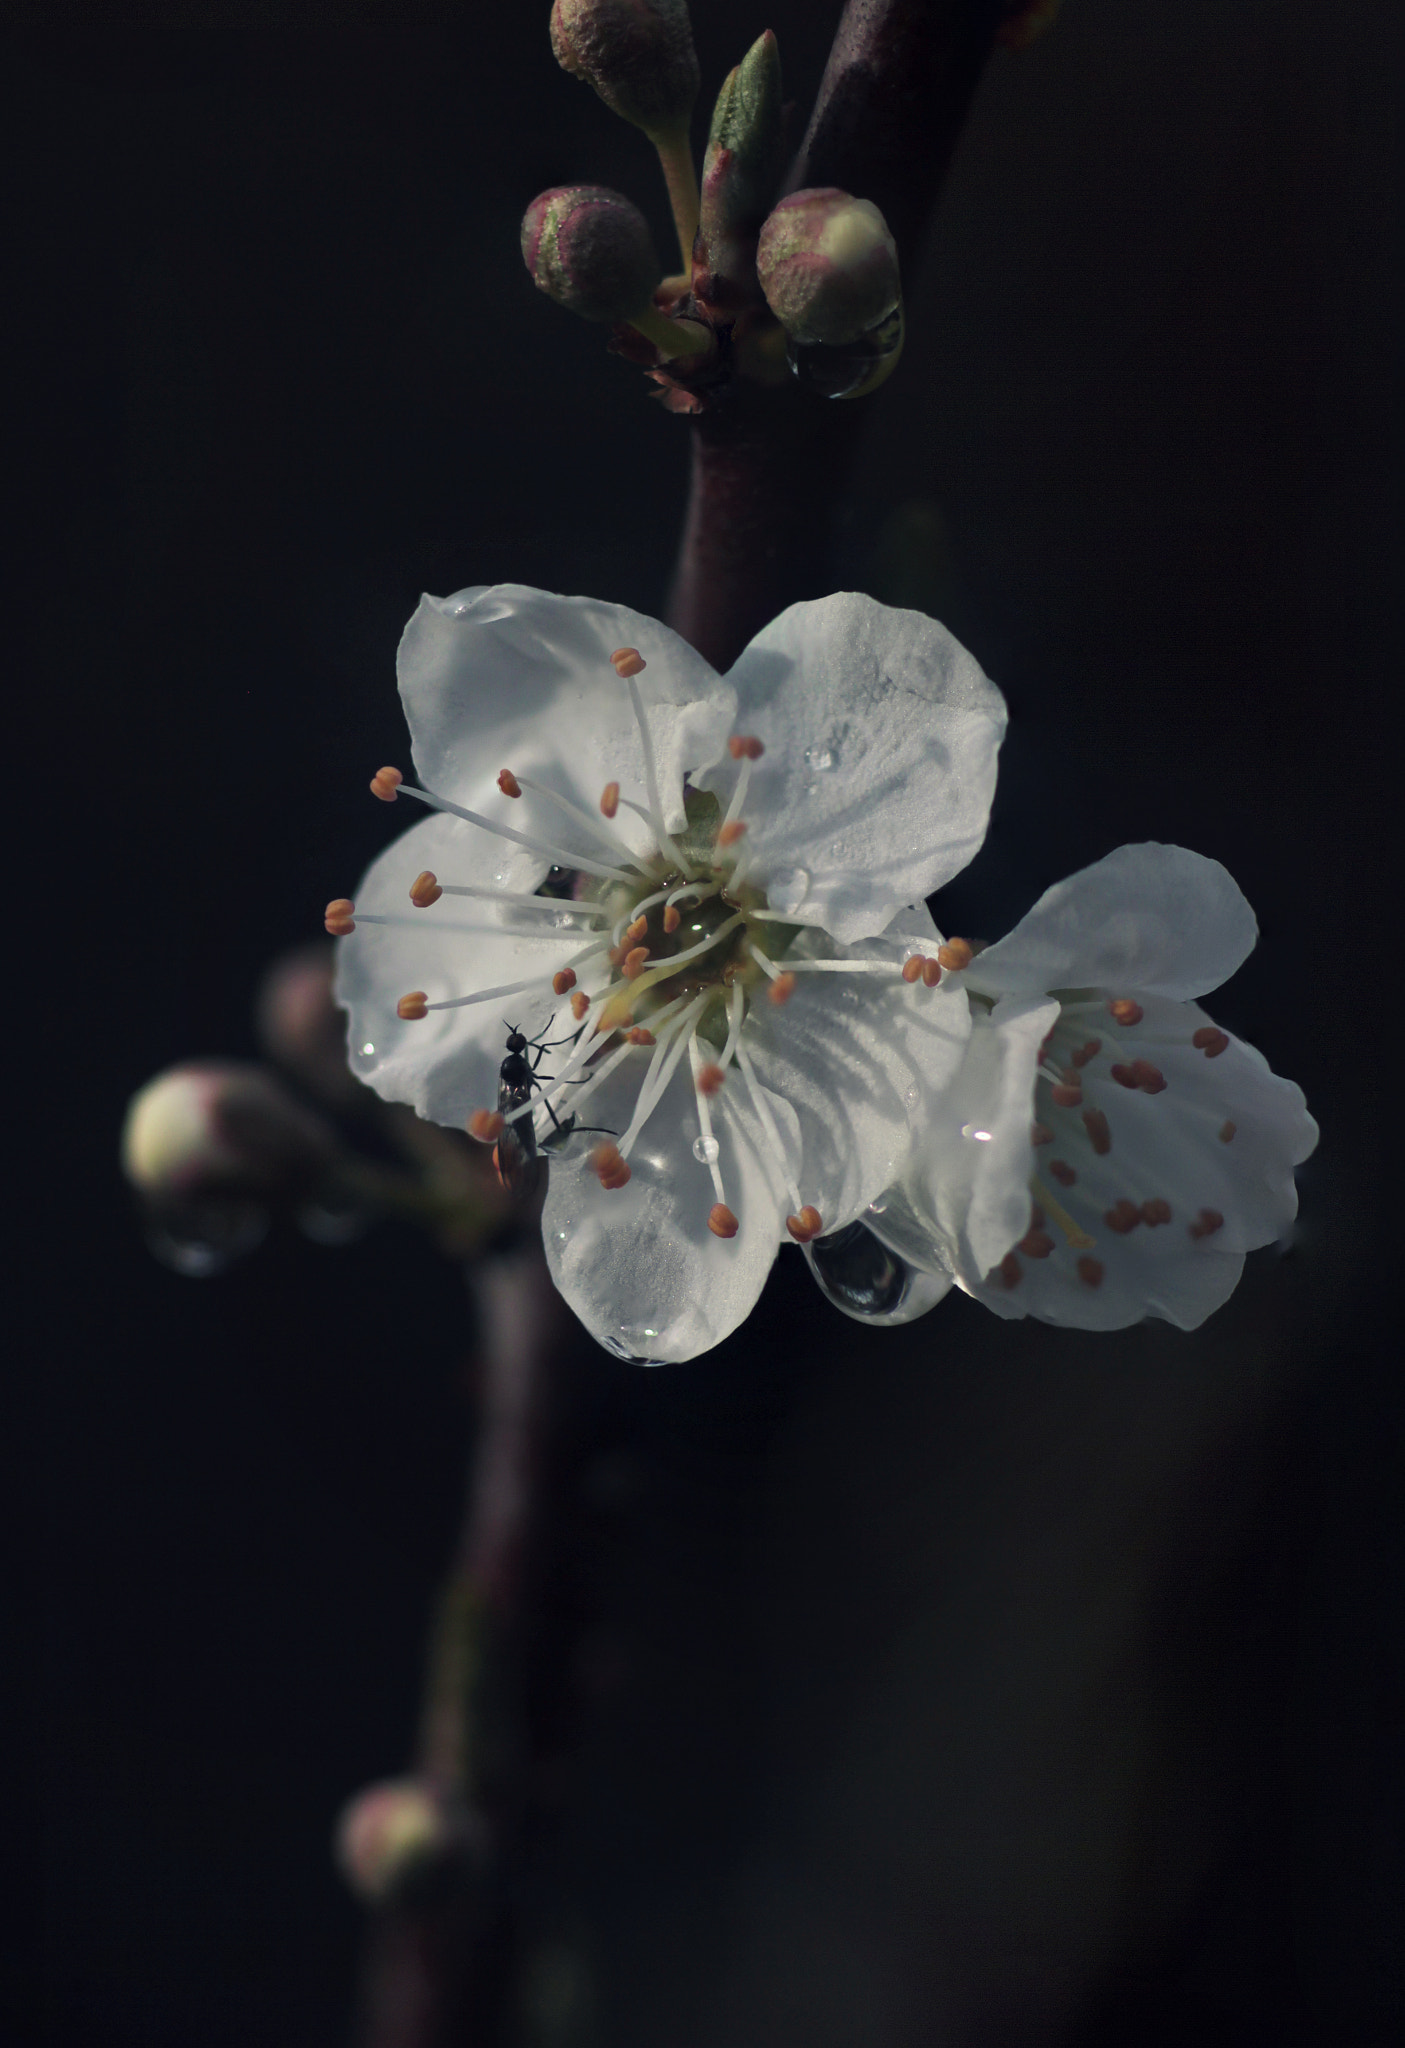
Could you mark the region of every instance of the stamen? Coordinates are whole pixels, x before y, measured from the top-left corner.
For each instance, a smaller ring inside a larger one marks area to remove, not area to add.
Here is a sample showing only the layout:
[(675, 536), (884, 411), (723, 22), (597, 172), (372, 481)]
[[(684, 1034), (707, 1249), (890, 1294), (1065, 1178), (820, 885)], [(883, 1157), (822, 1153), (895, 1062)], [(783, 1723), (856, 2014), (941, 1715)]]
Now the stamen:
[(1153, 1095), (1164, 1091), (1168, 1085), (1164, 1075), (1153, 1063), (1143, 1058), (1139, 1058), (1132, 1063), (1132, 1070), (1136, 1077), (1137, 1086), (1144, 1092)]
[(1077, 1107), (1083, 1102), (1083, 1090), (1078, 1076), (1072, 1069), (1064, 1070), (1062, 1078), (1051, 1086), (1051, 1098), (1057, 1107)]
[(1056, 1248), (1054, 1239), (1042, 1228), (1032, 1227), (1016, 1248), (1027, 1257), (1041, 1260), (1050, 1256)]
[(975, 956), (973, 947), (967, 940), (960, 938), (952, 938), (938, 948), (937, 959), (942, 968), (952, 971), (960, 971), (967, 967)]
[(1194, 1240), (1200, 1240), (1213, 1235), (1223, 1227), (1225, 1217), (1219, 1212), (1210, 1208), (1201, 1208), (1195, 1221), (1188, 1225), (1188, 1234)]
[(385, 802), (394, 802), (403, 780), (402, 772), (393, 767), (381, 767), (372, 778), (369, 786), (373, 795)]
[(501, 1112), (479, 1109), (472, 1112), (467, 1122), (467, 1133), (480, 1143), (494, 1143), (505, 1127), (505, 1118)]
[(609, 914), (597, 904), (538, 895), (534, 892), (505, 890), (481, 885), (439, 884), (437, 877), (427, 872), (418, 879), (411, 892), (412, 902), (417, 888), (427, 880), (435, 886), (435, 893), (423, 907), (427, 907), (443, 895), (510, 904), (521, 913), (539, 915), (557, 919), (563, 915), (603, 922)]
[(735, 1048), (735, 1061), (744, 1081), (754, 1110), (773, 1148), (777, 1162), (785, 1178), (785, 1184), (796, 1206), (797, 1217), (803, 1222), (806, 1213), (797, 1187), (789, 1175), (787, 1156), (768, 1103), (758, 1084), (743, 1042), (739, 1035)]
[(324, 926), (330, 936), (347, 936), (356, 928), (352, 916), (355, 907), (352, 899), (340, 898), (328, 902), (324, 916)]
[(765, 750), (762, 741), (755, 736), (733, 735), (728, 739), (728, 750), (732, 760), (752, 762), (761, 759)]
[(1053, 1178), (1065, 1189), (1072, 1187), (1077, 1181), (1076, 1171), (1065, 1162), (1059, 1159), (1051, 1159), (1049, 1163), (1049, 1171)]
[(575, 972), (568, 968), (559, 971), (553, 976), (552, 983), (553, 992), (559, 996), (565, 995), (575, 986), (577, 979)]
[(427, 1014), (427, 992), (415, 991), (402, 996), (397, 1003), (397, 1016), (404, 1021), (421, 1021)]
[(922, 976), (924, 963), (923, 956), (919, 954), (912, 954), (903, 964), (901, 972), (903, 981), (910, 985), (916, 983)]
[(510, 769), (503, 768), (497, 778), (497, 785), (502, 793), (511, 798), (520, 798), (522, 794), (522, 786)]
[(1143, 1202), (1141, 1206), (1141, 1218), (1148, 1227), (1156, 1227), (1168, 1223), (1173, 1219), (1170, 1204), (1163, 1198), (1153, 1198)]
[(633, 1027), (625, 1035), (626, 1042), (633, 1046), (653, 1046), (657, 1042), (654, 1033), (643, 1027)]
[(1120, 1085), (1130, 1090), (1136, 1090), (1139, 1085), (1137, 1074), (1131, 1065), (1123, 1063), (1114, 1063), (1110, 1070), (1112, 1079)]
[(768, 998), (775, 1006), (783, 1006), (789, 1001), (797, 986), (797, 976), (791, 971), (776, 971), (768, 989)]
[(590, 1006), (590, 999), (583, 991), (579, 990), (571, 996), (570, 1007), (574, 1018), (579, 1022), (583, 1020)]
[(605, 817), (612, 820), (617, 814), (620, 802), (620, 785), (616, 780), (606, 784), (599, 801), (599, 808)]
[(1094, 1039), (1087, 1042), (1071, 1054), (1072, 1065), (1077, 1069), (1084, 1067), (1101, 1049), (1101, 1040)]
[(444, 893), (433, 871), (422, 871), (411, 885), (409, 893), (411, 902), (418, 908), (428, 908), (441, 898)]
[(1193, 1033), (1191, 1041), (1193, 1047), (1204, 1052), (1207, 1058), (1216, 1058), (1228, 1048), (1230, 1042), (1228, 1034), (1216, 1027), (1206, 1026), (1198, 1029)]
[[(1081, 1228), (1035, 1176), (1030, 1182), (1031, 1191), (1048, 1218), (1062, 1231), (1070, 1245), (1075, 1249), (1088, 1249), (1095, 1243), (1094, 1238)], [(1062, 1175), (1055, 1174), (1055, 1178), (1062, 1182)], [(1056, 1163), (1051, 1161), (1051, 1173)]]
[(1080, 1282), (1095, 1290), (1100, 1286), (1104, 1277), (1104, 1267), (1097, 1259), (1085, 1256), (1078, 1259), (1076, 1268)]
[(647, 665), (644, 659), (637, 649), (629, 647), (623, 647), (614, 651), (610, 657), (612, 664), (621, 678), (629, 679), (642, 672)]
[(605, 1190), (613, 1191), (623, 1187), (631, 1177), (631, 1170), (625, 1161), (617, 1145), (608, 1141), (594, 1148), (589, 1157), (589, 1164)]
[(1042, 1123), (1037, 1121), (1031, 1124), (1030, 1142), (1032, 1146), (1037, 1148), (1053, 1141), (1055, 1133)]
[(639, 977), (631, 993), (632, 1001), (647, 988), (669, 978), (684, 965), (703, 955), (744, 922), (743, 914), (738, 913), (725, 921), (710, 935), (692, 947), (667, 957)]
[(414, 797), (428, 807), (460, 818), (496, 836), (522, 846), (557, 865), (594, 874), (607, 879), (630, 882), (635, 879), (634, 874), (618, 867), (592, 861), (577, 852), (506, 826), (429, 791), (401, 782), (400, 793)]
[(665, 1092), (689, 1044), (690, 1027), (709, 1001), (711, 994), (705, 993), (688, 1006), (678, 1018), (671, 1039), (658, 1042), (643, 1081), (630, 1124), (620, 1142), (621, 1153), (626, 1155), (638, 1138), (650, 1116)]
[(1107, 1005), (1108, 1012), (1119, 1025), (1126, 1027), (1134, 1026), (1143, 1020), (1144, 1011), (1141, 1005), (1131, 998), (1110, 999)]
[(630, 949), (621, 966), (621, 973), (626, 980), (634, 981), (643, 973), (645, 965), (650, 955), (650, 949), (643, 944)]
[(646, 916), (637, 916), (627, 927), (623, 936), (632, 943), (637, 943), (645, 938), (648, 928), (648, 921)]
[(723, 823), (717, 834), (717, 845), (721, 848), (725, 849), (737, 844), (745, 835), (747, 828), (745, 822), (739, 819), (733, 819)]
[(662, 918), (663, 929), (666, 934), (671, 935), (678, 930), (682, 922), (681, 915), (671, 903), (664, 910)]
[(1121, 1235), (1128, 1234), (1143, 1221), (1141, 1209), (1127, 1198), (1121, 1198), (1108, 1210), (1104, 1212), (1103, 1221), (1108, 1228)]
[(611, 657), (617, 672), (625, 679), (640, 734), (649, 807), (645, 812), (632, 802), (627, 806), (645, 817), (655, 831), (660, 847), (683, 873), (692, 874), (693, 865), (684, 859), (666, 830), (653, 748), (640, 693), (635, 678), (646, 665), (636, 649), (620, 649)]
[[(443, 1010), (474, 1005), (540, 988), (540, 977), (535, 977), (478, 991), (466, 996), (429, 1002), (422, 990), (402, 998), (397, 1013), (403, 1018), (422, 1018), (428, 1010)], [(419, 1005), (413, 1011), (407, 1011), (405, 1004)]]
[(787, 1217), (786, 1227), (793, 1240), (802, 1246), (823, 1233), (823, 1221), (819, 1211), (812, 1205), (804, 1205), (798, 1212)]
[(1227, 1144), (1232, 1141), (1236, 1134), (1237, 1126), (1233, 1121), (1227, 1120), (1222, 1126), (1217, 1134), (1220, 1142)]
[(702, 1065), (697, 1072), (696, 1079), (698, 1090), (705, 1097), (711, 1097), (719, 1091), (725, 1082), (725, 1070), (715, 1062), (709, 1062)]
[(526, 776), (517, 777), (505, 769), (499, 777), (499, 786), (503, 787), (503, 774), (514, 784), (505, 794), (518, 796), (524, 791), (530, 791), (544, 799), (588, 831), (617, 857), (633, 863), (634, 857), (630, 848), (618, 835), (605, 829), (597, 818), (571, 800), (546, 785)]
[(738, 1220), (732, 1210), (720, 1201), (713, 1205), (708, 1215), (708, 1229), (718, 1238), (726, 1240), (736, 1236), (739, 1228)]
[(923, 960), (921, 971), (921, 978), (924, 987), (929, 990), (936, 987), (940, 982), (943, 970), (938, 960), (929, 957)]
[(1111, 1151), (1112, 1143), (1108, 1119), (1105, 1113), (1096, 1109), (1085, 1109), (1082, 1113), (1082, 1118), (1095, 1154), (1104, 1157)]

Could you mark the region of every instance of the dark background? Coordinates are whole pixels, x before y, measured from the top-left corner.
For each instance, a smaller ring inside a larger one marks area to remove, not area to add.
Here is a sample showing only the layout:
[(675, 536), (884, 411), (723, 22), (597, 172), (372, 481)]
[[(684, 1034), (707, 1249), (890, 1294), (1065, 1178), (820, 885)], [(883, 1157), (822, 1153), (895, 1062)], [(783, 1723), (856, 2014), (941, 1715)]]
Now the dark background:
[[(1400, 1258), (1394, 1174), (1398, 647), (1384, 559), (1397, 480), (1388, 8), (1282, 0), (1070, 0), (1054, 33), (989, 68), (927, 248), (909, 258), (909, 352), (881, 399), (836, 538), (836, 578), (940, 609), (1008, 694), (1013, 719), (989, 846), (937, 909), (947, 927), (995, 936), (1052, 880), (1130, 838), (1178, 839), (1226, 862), (1259, 912), (1263, 944), (1212, 1009), (1303, 1085), (1324, 1129), (1291, 1245), (1256, 1256), (1232, 1305), (1203, 1330), (1088, 1338), (998, 1321), (959, 1296), (902, 1334), (868, 1333), (827, 1313), (786, 1256), (753, 1323), (711, 1358), (646, 1376), (579, 1346), (574, 1573), (588, 1640), (557, 1808), (527, 1864), (521, 1907), (543, 2041), (653, 2045), (1387, 2041), (1400, 2017), (1400, 1390), (1385, 1320)], [(185, 1282), (150, 1260), (115, 1169), (123, 1101), (156, 1067), (193, 1052), (253, 1053), (252, 991), (269, 956), (307, 935), (386, 835), (365, 776), (404, 752), (392, 653), (419, 592), (507, 578), (661, 607), (686, 473), (686, 436), (590, 332), (531, 292), (515, 248), (520, 210), (543, 185), (584, 177), (625, 189), (668, 227), (646, 146), (552, 64), (540, 5), (282, 6), (19, 16), (7, 73), (23, 509), (9, 557), (25, 648), (12, 783), (39, 804), (23, 843), (27, 912), (10, 1117), (11, 1184), (40, 1229), (11, 1312), (23, 1553), (38, 1567), (47, 2037), (64, 2048), (342, 2042), (360, 1929), (326, 1851), (339, 1801), (409, 1754), (428, 1611), (459, 1512), (469, 1331), (459, 1276), (407, 1230), (331, 1252), (284, 1232), (217, 1283)], [(698, 0), (705, 93), (767, 24), (804, 108), (838, 7)]]

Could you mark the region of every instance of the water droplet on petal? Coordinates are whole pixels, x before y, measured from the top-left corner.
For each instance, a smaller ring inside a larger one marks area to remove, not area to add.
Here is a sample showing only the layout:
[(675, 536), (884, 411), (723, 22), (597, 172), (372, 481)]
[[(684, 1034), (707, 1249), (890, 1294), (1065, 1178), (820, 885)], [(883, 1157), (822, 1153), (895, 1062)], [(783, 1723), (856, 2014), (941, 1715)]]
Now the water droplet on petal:
[(373, 1057), (377, 1049), (372, 1041), (367, 1041), (359, 1047), (360, 1056), (366, 1058)]
[(920, 1099), (920, 1089), (914, 1081), (908, 1085), (904, 1092), (904, 1102), (909, 1111), (916, 1108)]
[(834, 1305), (853, 1318), (879, 1327), (906, 1323), (934, 1306), (950, 1290), (950, 1278), (921, 1271), (881, 1242), (865, 1224), (857, 1220), (836, 1233), (815, 1240), (809, 1251), (811, 1270), (822, 1291)]
[[(620, 1338), (606, 1335), (600, 1340), (606, 1350), (616, 1357), (628, 1363), (647, 1366), (658, 1366), (665, 1362), (632, 1348), (632, 1344), (658, 1336), (657, 1330), (636, 1330), (622, 1325)], [(630, 1339), (629, 1344), (620, 1339)]]
[(828, 771), (834, 766), (834, 753), (826, 747), (805, 748), (803, 757), (806, 764), (816, 773)]
[(993, 1136), (992, 1132), (973, 1123), (967, 1123), (962, 1126), (961, 1135), (967, 1139), (986, 1142), (990, 1141)]
[(692, 1141), (692, 1155), (701, 1163), (710, 1165), (719, 1158), (721, 1149), (717, 1140), (709, 1136), (699, 1136)]

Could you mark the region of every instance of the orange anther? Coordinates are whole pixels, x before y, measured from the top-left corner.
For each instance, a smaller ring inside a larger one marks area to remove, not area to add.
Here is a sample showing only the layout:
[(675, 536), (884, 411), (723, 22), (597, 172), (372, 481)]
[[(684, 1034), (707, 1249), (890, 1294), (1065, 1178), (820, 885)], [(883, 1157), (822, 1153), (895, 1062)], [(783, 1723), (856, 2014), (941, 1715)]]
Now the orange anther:
[(1216, 1058), (1228, 1048), (1230, 1041), (1228, 1035), (1221, 1029), (1211, 1026), (1206, 1026), (1195, 1030), (1191, 1042), (1195, 1048), (1204, 1052), (1207, 1058)]
[(1082, 1086), (1077, 1074), (1070, 1069), (1065, 1071), (1062, 1081), (1051, 1086), (1051, 1098), (1057, 1107), (1077, 1107), (1083, 1102)]
[(602, 813), (607, 819), (613, 819), (618, 811), (620, 799), (620, 784), (616, 781), (608, 782), (602, 793), (599, 806)]
[(590, 1006), (590, 1000), (584, 991), (578, 990), (571, 995), (570, 1006), (573, 1016), (578, 1022), (584, 1019)]
[(481, 1143), (494, 1143), (504, 1129), (505, 1119), (501, 1112), (478, 1109), (470, 1114), (466, 1127), (469, 1135)]
[(618, 967), (626, 956), (628, 949), (626, 945), (622, 944), (609, 947), (607, 953), (607, 959), (612, 967)]
[(1217, 1134), (1220, 1142), (1227, 1143), (1231, 1142), (1236, 1134), (1237, 1126), (1233, 1121), (1227, 1120), (1222, 1126)]
[(349, 899), (341, 898), (333, 900), (327, 904), (324, 916), (325, 929), (330, 935), (343, 936), (350, 934), (355, 928), (353, 920), (354, 903)]
[(676, 932), (680, 927), (682, 920), (681, 914), (675, 906), (667, 905), (664, 910), (662, 920), (664, 932), (670, 935)]
[(411, 903), (420, 908), (429, 907), (441, 897), (443, 892), (434, 873), (430, 871), (422, 871), (412, 884), (409, 892)]
[(1143, 1221), (1142, 1213), (1138, 1205), (1123, 1197), (1104, 1213), (1103, 1220), (1106, 1226), (1119, 1235), (1127, 1234)]
[(1164, 1074), (1150, 1061), (1139, 1058), (1132, 1063), (1132, 1070), (1136, 1077), (1138, 1088), (1149, 1094), (1156, 1094), (1164, 1091), (1167, 1085)]
[(519, 798), (522, 793), (521, 785), (511, 770), (504, 768), (497, 777), (497, 784), (501, 792), (510, 798)]
[(620, 678), (631, 678), (644, 670), (647, 664), (637, 649), (623, 646), (612, 653), (610, 659)]
[(423, 991), (409, 992), (400, 998), (397, 1004), (397, 1016), (404, 1021), (421, 1021), (427, 1014), (427, 994)]
[(592, 1150), (588, 1162), (604, 1188), (613, 1189), (623, 1186), (631, 1176), (630, 1169), (621, 1154), (617, 1145), (611, 1141), (606, 1141)]
[(1105, 1270), (1101, 1262), (1090, 1256), (1079, 1257), (1076, 1269), (1081, 1282), (1091, 1288), (1096, 1289), (1101, 1285)]
[(739, 1227), (738, 1219), (728, 1206), (720, 1202), (713, 1205), (708, 1216), (708, 1229), (716, 1236), (722, 1239), (731, 1239), (737, 1234)]
[(1120, 1026), (1132, 1026), (1142, 1022), (1145, 1010), (1134, 1000), (1129, 998), (1111, 999), (1107, 1006), (1110, 1015)]
[(1044, 1259), (1051, 1255), (1055, 1249), (1055, 1241), (1045, 1230), (1036, 1227), (1031, 1229), (1019, 1243), (1018, 1250), (1028, 1257), (1035, 1259)]
[(633, 980), (641, 974), (650, 955), (650, 950), (647, 946), (639, 945), (629, 950), (621, 966), (621, 972), (625, 979)]
[(1006, 1254), (990, 1277), (992, 1281), (998, 1276), (999, 1282), (1008, 1290), (1017, 1286), (1022, 1276), (1022, 1269), (1015, 1253), (1011, 1251)]
[(1110, 1152), (1112, 1143), (1108, 1120), (1105, 1113), (1096, 1109), (1085, 1109), (1082, 1113), (1082, 1118), (1094, 1151), (1099, 1156), (1105, 1156)]
[(1053, 1141), (1054, 1133), (1044, 1124), (1037, 1121), (1031, 1124), (1030, 1139), (1031, 1145), (1036, 1148)]
[(1112, 1079), (1120, 1085), (1130, 1090), (1135, 1090), (1139, 1085), (1138, 1077), (1134, 1066), (1123, 1063), (1113, 1063), (1110, 1070)]
[(914, 984), (921, 979), (924, 965), (923, 955), (913, 953), (904, 963), (901, 971), (904, 982), (910, 985)]
[(1075, 1170), (1062, 1160), (1052, 1158), (1049, 1163), (1050, 1174), (1062, 1187), (1067, 1188), (1075, 1184), (1077, 1177)]
[(577, 977), (574, 970), (568, 968), (560, 970), (553, 976), (552, 983), (553, 992), (559, 996), (565, 995), (576, 986)]
[(811, 1205), (804, 1205), (798, 1214), (787, 1217), (787, 1231), (797, 1243), (806, 1244), (822, 1233), (823, 1227), (822, 1217), (816, 1208)]
[(1213, 1235), (1223, 1227), (1225, 1217), (1219, 1212), (1210, 1208), (1202, 1208), (1198, 1213), (1196, 1220), (1188, 1226), (1188, 1233), (1193, 1240), (1200, 1240)]
[(1163, 1225), (1172, 1221), (1172, 1212), (1169, 1203), (1163, 1198), (1154, 1198), (1141, 1203), (1141, 1214), (1143, 1222), (1150, 1227)]
[(938, 961), (932, 958), (928, 958), (923, 961), (921, 976), (924, 987), (930, 990), (938, 985), (941, 979), (943, 970)]
[(717, 836), (718, 847), (729, 848), (738, 843), (745, 834), (747, 829), (746, 823), (739, 818), (724, 824), (719, 830)]
[(747, 735), (734, 735), (729, 738), (728, 747), (731, 758), (738, 761), (744, 758), (755, 761), (764, 755), (764, 746), (758, 737)]
[(404, 779), (400, 770), (387, 766), (379, 769), (373, 777), (369, 785), (372, 793), (379, 799), (386, 802), (395, 802), (398, 789)]
[(942, 968), (952, 971), (961, 971), (969, 965), (974, 955), (974, 950), (969, 942), (961, 938), (952, 938), (938, 948), (937, 959)]
[(638, 1046), (653, 1046), (656, 1042), (654, 1034), (644, 1027), (634, 1027), (624, 1034), (628, 1044)]
[(780, 1006), (788, 1002), (794, 992), (797, 982), (796, 974), (785, 970), (771, 981), (768, 992), (769, 1000), (774, 1004)]
[(699, 1092), (708, 1097), (715, 1095), (723, 1086), (725, 1079), (725, 1071), (718, 1063), (708, 1062), (701, 1066), (696, 1077), (696, 1084)]
[(624, 936), (626, 940), (635, 943), (643, 939), (647, 932), (647, 917), (640, 915), (626, 929)]
[(1072, 1054), (1072, 1063), (1075, 1068), (1080, 1069), (1088, 1063), (1101, 1049), (1101, 1040), (1094, 1039), (1087, 1042)]

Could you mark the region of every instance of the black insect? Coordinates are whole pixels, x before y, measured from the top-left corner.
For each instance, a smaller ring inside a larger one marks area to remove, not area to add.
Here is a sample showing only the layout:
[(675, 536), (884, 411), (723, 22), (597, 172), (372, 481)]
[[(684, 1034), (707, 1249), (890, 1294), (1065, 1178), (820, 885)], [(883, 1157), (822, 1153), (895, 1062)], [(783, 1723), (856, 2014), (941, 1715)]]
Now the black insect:
[[(505, 1117), (529, 1104), (534, 1092), (554, 1077), (539, 1073), (541, 1057), (555, 1046), (574, 1043), (579, 1033), (558, 1041), (530, 1040), (515, 1026), (507, 1026), (506, 1053), (499, 1070), (498, 1110)], [(540, 1155), (533, 1117), (529, 1112), (506, 1122), (497, 1140), (497, 1168), (503, 1183), (516, 1198), (525, 1202), (537, 1192), (544, 1163)], [(578, 1127), (573, 1116), (560, 1120), (549, 1102), (542, 1102), (555, 1130), (541, 1141), (543, 1149), (551, 1150), (578, 1129), (592, 1132), (602, 1127)]]

